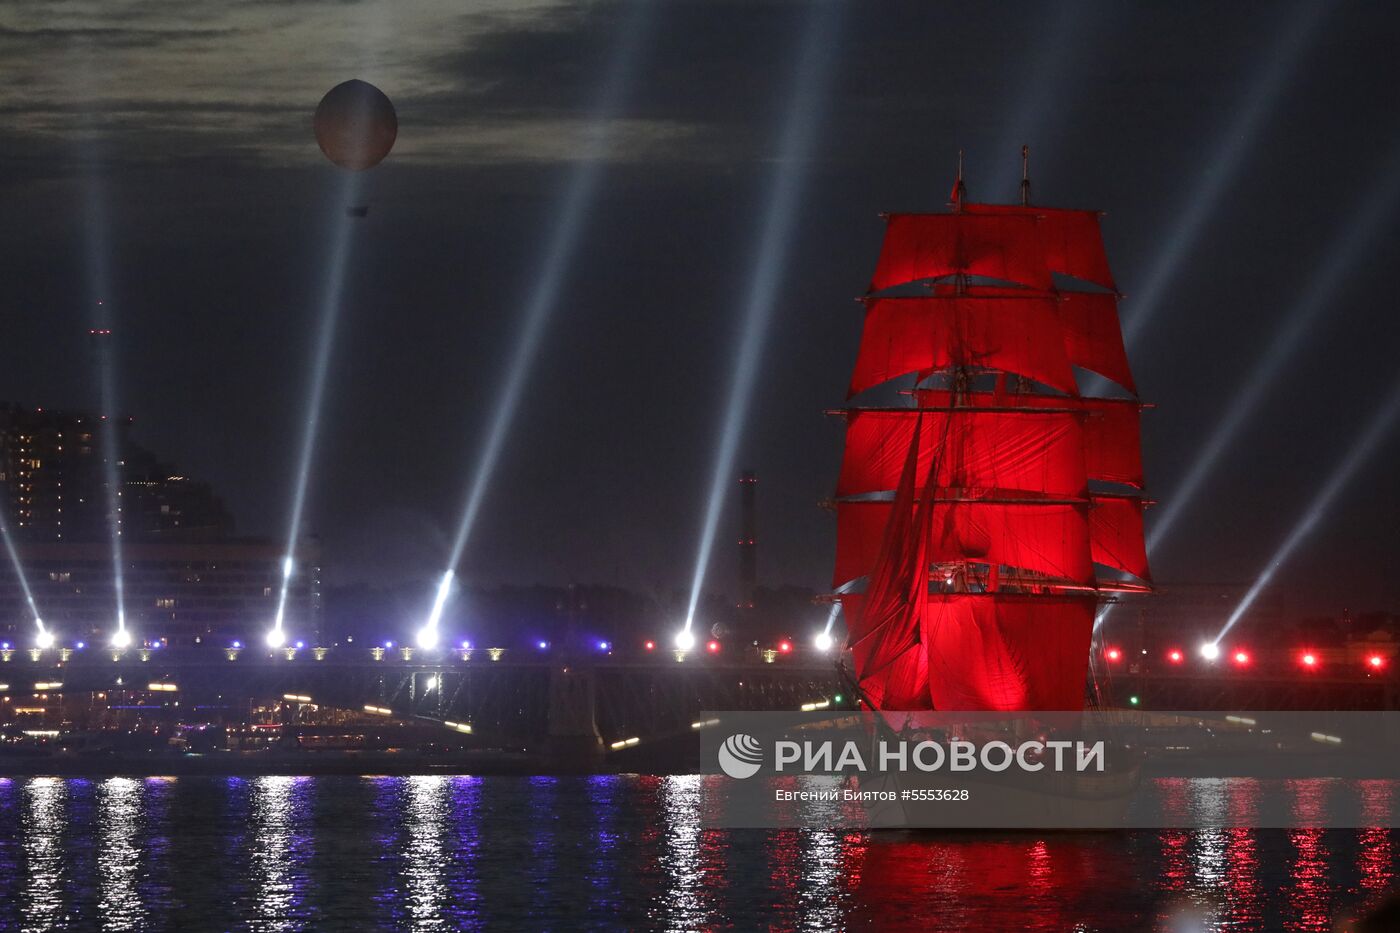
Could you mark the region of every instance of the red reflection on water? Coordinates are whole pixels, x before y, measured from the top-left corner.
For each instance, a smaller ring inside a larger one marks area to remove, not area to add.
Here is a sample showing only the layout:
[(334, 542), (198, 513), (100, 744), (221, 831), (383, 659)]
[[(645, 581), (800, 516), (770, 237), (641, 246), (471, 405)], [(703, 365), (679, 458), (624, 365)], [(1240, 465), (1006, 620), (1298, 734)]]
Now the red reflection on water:
[(1258, 927), (1262, 914), (1262, 891), (1259, 879), (1259, 859), (1257, 834), (1254, 830), (1245, 828), (1231, 828), (1224, 831), (1226, 835), (1226, 864), (1225, 887), (1227, 898), (1225, 909), (1226, 928), (1253, 929)]
[(1293, 849), (1293, 857), (1289, 866), (1289, 883), (1286, 897), (1291, 919), (1288, 925), (1289, 929), (1326, 931), (1331, 929), (1331, 893), (1328, 883), (1327, 853), (1321, 829), (1289, 830), (1289, 839)]
[(913, 833), (893, 839), (880, 835), (870, 837), (859, 872), (852, 875), (853, 899), (845, 921), (848, 928), (888, 928), (892, 919), (901, 918), (915, 924), (935, 910), (939, 929), (983, 929), (1014, 916), (1019, 931), (1064, 930), (1081, 926), (1096, 929), (1129, 929), (1138, 927), (1144, 918), (1121, 894), (1142, 884), (1128, 860), (1122, 857), (1121, 837), (1110, 834), (1056, 835), (1049, 841), (1035, 837), (938, 834), (931, 836)]

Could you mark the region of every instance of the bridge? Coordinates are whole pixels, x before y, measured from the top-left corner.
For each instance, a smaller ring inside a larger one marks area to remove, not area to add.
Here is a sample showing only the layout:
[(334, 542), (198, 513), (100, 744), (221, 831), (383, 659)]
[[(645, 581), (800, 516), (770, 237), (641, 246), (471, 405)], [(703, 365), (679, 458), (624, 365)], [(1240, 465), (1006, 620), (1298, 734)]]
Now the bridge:
[[(535, 651), (501, 648), (435, 650), (353, 646), (270, 649), (191, 647), (187, 648), (78, 649), (0, 649), (0, 696), (144, 691), (187, 707), (228, 707), (234, 699), (310, 704), (442, 728), (456, 741), (483, 748), (514, 748), (561, 755), (631, 755), (636, 747), (678, 740), (714, 723), (700, 714), (715, 710), (783, 710), (855, 708), (830, 655), (816, 651), (740, 649), (719, 654), (657, 650), (638, 652)], [(1218, 667), (1138, 669), (1114, 672), (1100, 682), (1105, 704), (1159, 710), (1311, 710), (1400, 708), (1400, 680), (1393, 671), (1299, 671), (1283, 665), (1262, 665), (1245, 670)]]
[(49, 649), (0, 649), (0, 695), (63, 694), (132, 691), (168, 694), (193, 707), (226, 705), (230, 698), (288, 700), (441, 726), (484, 746), (526, 747), (540, 750), (622, 752), (641, 744), (687, 735), (706, 725), (699, 713), (706, 710), (818, 710), (846, 700), (831, 656), (806, 652), (741, 651), (720, 657), (701, 652), (660, 651), (639, 655), (566, 653), (548, 654), (501, 648), (424, 651), (411, 648), (284, 648), (276, 651), (228, 648)]

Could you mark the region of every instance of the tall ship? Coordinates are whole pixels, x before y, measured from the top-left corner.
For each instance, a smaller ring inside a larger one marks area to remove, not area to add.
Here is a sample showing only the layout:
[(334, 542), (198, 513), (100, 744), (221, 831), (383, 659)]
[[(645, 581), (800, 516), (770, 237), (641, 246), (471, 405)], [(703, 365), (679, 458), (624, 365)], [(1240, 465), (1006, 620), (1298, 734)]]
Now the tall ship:
[(1123, 342), (1114, 283), (1096, 211), (1042, 207), (1031, 202), (1024, 149), (1020, 204), (976, 203), (968, 200), (960, 163), (947, 212), (889, 214), (878, 261), (866, 296), (863, 333), (847, 397), (845, 451), (836, 490), (837, 547), (833, 585), (847, 623), (850, 673), (865, 704), (877, 710), (1019, 711), (1084, 709), (1096, 614), (1119, 595), (1152, 590), (1142, 523), (1146, 500), (1140, 439), (1140, 403)]

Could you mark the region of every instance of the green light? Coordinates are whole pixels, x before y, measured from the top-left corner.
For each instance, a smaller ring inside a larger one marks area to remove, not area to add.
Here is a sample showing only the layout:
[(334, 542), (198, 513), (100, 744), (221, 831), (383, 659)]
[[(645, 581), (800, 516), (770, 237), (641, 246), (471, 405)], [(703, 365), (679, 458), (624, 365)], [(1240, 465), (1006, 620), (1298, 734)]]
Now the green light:
[(839, 703), (843, 702), (843, 696), (840, 694), (836, 694), (833, 698), (834, 703)]
[(1139, 704), (1139, 697), (1135, 695), (1129, 697), (1130, 704), (1135, 706)]

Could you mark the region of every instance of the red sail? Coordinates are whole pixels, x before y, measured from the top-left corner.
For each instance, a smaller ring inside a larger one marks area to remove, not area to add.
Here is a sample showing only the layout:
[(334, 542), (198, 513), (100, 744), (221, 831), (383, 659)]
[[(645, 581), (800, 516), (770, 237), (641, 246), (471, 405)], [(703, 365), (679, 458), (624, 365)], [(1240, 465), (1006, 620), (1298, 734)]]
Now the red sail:
[(1032, 216), (1037, 219), (1046, 263), (1051, 271), (1073, 277), (1116, 292), (1116, 288), (1108, 262), (1101, 232), (1099, 212), (1093, 211), (1013, 205), (975, 204), (964, 204), (963, 210), (970, 214), (988, 214), (996, 216)]
[(928, 659), (916, 625), (881, 626), (866, 634), (860, 627), (868, 602), (865, 594), (850, 593), (841, 595), (843, 612), (848, 624), (848, 642), (858, 675), (858, 681), (867, 700), (878, 709), (909, 710), (923, 710), (932, 708), (928, 680)]
[(1061, 292), (1058, 312), (1062, 324), (1066, 353), (1072, 365), (1097, 373), (1119, 384), (1133, 394), (1137, 391), (1125, 351), (1117, 308), (1117, 297), (1109, 293)]
[(932, 464), (939, 464), (938, 487), (962, 489), (972, 497), (1006, 490), (1047, 495), (1053, 498), (1081, 498), (1087, 493), (1084, 456), (1085, 440), (1078, 415), (1071, 410), (1010, 412), (970, 410), (920, 412), (913, 410), (852, 411), (849, 415), (844, 459), (836, 492), (839, 497), (893, 490), (922, 421), (923, 425), (918, 454), (918, 485), (924, 486)]
[(916, 418), (909, 451), (905, 459), (895, 500), (899, 507), (887, 511), (880, 544), (881, 562), (871, 577), (864, 599), (848, 600), (848, 639), (866, 698), (880, 709), (928, 709), (927, 658), (919, 641), (919, 618), (928, 590), (928, 535), (918, 529), (927, 519), (927, 509), (915, 507), (918, 452), (922, 424)]
[(1007, 594), (933, 594), (923, 614), (923, 642), (929, 656), (928, 675), (934, 708), (941, 710), (1080, 710), (1084, 706), (1086, 676), (1096, 597), (1048, 597)]
[(1134, 497), (1097, 496), (1090, 512), (1090, 535), (1094, 562), (1129, 573), (1145, 581), (1151, 581), (1145, 546), (1142, 500)]
[[(1081, 417), (1085, 467), (1089, 479), (1120, 483), (1140, 488), (1144, 486), (1140, 431), (1141, 403), (1134, 399), (1082, 398), (1024, 393), (998, 395), (993, 392), (968, 392), (961, 398), (970, 409), (984, 408), (1003, 409), (1008, 408), (1067, 409), (1084, 413)], [(919, 390), (916, 394), (917, 405), (924, 408), (946, 408), (952, 405), (952, 394), (945, 390)]]
[(850, 396), (902, 375), (959, 367), (997, 369), (1017, 373), (1071, 394), (1077, 389), (1065, 348), (1057, 301), (1047, 297), (962, 297), (920, 297), (869, 299), (861, 345), (849, 391)]
[(1044, 257), (1042, 232), (1033, 216), (955, 214), (893, 214), (888, 216), (885, 238), (870, 288), (872, 292), (912, 282), (958, 274), (978, 276), (1048, 290), (1053, 283)]
[[(1137, 395), (1123, 344), (1116, 293), (1096, 212), (966, 203), (959, 181), (952, 214), (891, 214), (870, 291), (863, 337), (850, 387), (851, 396), (901, 376), (939, 376), (940, 389), (915, 391), (916, 408), (850, 409), (845, 454), (837, 489), (838, 539), (834, 582), (843, 592), (855, 671), (865, 698), (877, 709), (1046, 710), (1082, 708), (1095, 605), (1102, 592), (1138, 589), (1119, 578), (1126, 573), (1149, 583), (1140, 497), (1101, 492), (1099, 483), (1143, 488), (1139, 403), (1133, 399), (1081, 398), (1075, 368), (1101, 375)], [(1083, 290), (1060, 290), (1056, 281), (1084, 282)], [(1100, 584), (1095, 570), (1112, 575)]]
[[(1087, 504), (1050, 504), (1029, 499), (1023, 502), (936, 501), (928, 533), (928, 562), (972, 561), (1031, 570), (1083, 585), (1092, 585), (1094, 578), (1090, 556)], [(834, 585), (838, 587), (872, 573), (881, 562), (881, 544), (895, 503), (888, 501), (849, 501), (837, 503), (838, 535)]]

